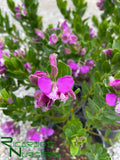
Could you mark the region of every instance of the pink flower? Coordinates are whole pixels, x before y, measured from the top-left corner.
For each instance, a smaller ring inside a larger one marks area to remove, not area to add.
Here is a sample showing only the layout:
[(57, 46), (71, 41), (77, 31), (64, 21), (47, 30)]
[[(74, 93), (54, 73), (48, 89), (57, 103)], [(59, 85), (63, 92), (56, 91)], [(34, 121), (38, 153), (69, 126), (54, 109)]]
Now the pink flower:
[(42, 127), (40, 130), (40, 132), (37, 132), (35, 128), (30, 129), (27, 133), (27, 136), (29, 140), (37, 141), (41, 142), (45, 141), (48, 137), (54, 134), (54, 130), (52, 128)]
[(0, 49), (4, 48), (3, 47), (3, 44), (1, 40), (0, 42)]
[(107, 55), (109, 57), (111, 57), (111, 52), (114, 50), (110, 48), (110, 49), (103, 50), (103, 53)]
[(112, 85), (112, 84), (114, 81), (115, 80), (113, 76), (111, 76), (109, 77), (109, 81), (108, 85)]
[(28, 72), (31, 72), (31, 66), (29, 62), (26, 62), (24, 65)]
[(49, 58), (51, 67), (51, 73), (54, 78), (57, 74), (58, 73), (57, 62), (56, 57), (57, 59), (57, 54), (53, 53), (54, 54), (50, 54)]
[(100, 10), (104, 10), (104, 0), (100, 0), (96, 3), (97, 7), (99, 7)]
[(66, 54), (70, 54), (71, 52), (72, 51), (68, 48), (64, 48), (65, 55)]
[(54, 28), (50, 29), (50, 31), (59, 30), (61, 29), (59, 28)]
[(38, 85), (38, 78), (44, 76), (46, 77), (47, 75), (48, 74), (42, 71), (36, 71), (34, 74), (29, 76), (29, 78), (32, 84), (33, 82), (34, 85)]
[(13, 39), (13, 43), (15, 43), (19, 41), (18, 39)]
[(62, 34), (62, 40), (64, 43), (68, 43), (70, 38), (70, 33), (66, 33), (68, 32)]
[(54, 101), (58, 99), (62, 99), (60, 100), (65, 102), (69, 97), (70, 96), (72, 96), (75, 100), (76, 96), (75, 97), (74, 93), (71, 89), (73, 85), (73, 81), (74, 82), (72, 77), (68, 76), (63, 76), (65, 77), (58, 78), (57, 82), (55, 84), (55, 82), (53, 83), (50, 78), (44, 77), (39, 78), (38, 81), (38, 85), (42, 92), (44, 92), (46, 96), (53, 100)]
[(53, 135), (54, 134), (54, 130), (52, 128), (42, 127), (40, 130), (40, 134), (42, 134), (45, 140), (46, 139), (48, 138), (48, 137)]
[(66, 19), (62, 24), (61, 27), (63, 31), (65, 29), (68, 28), (68, 26), (66, 22), (68, 21)]
[(72, 74), (73, 73), (77, 70), (78, 66), (79, 65), (72, 60), (70, 58), (67, 62), (67, 66), (68, 64), (69, 66), (72, 70)]
[(16, 18), (21, 19), (21, 13), (19, 12), (16, 13)]
[(117, 97), (115, 93), (108, 93), (106, 96), (106, 101), (109, 106), (115, 106), (116, 104)]
[(41, 90), (37, 90), (34, 95), (36, 101), (35, 108), (42, 107), (43, 112), (44, 112), (51, 109), (51, 107), (53, 103), (53, 101), (46, 96)]
[(33, 128), (31, 129), (27, 132), (27, 136), (29, 140), (35, 141), (39, 141), (40, 140), (40, 136), (38, 132), (35, 131), (37, 130)]
[(17, 50), (15, 50), (13, 54), (16, 58), (19, 54), (19, 51)]
[(86, 48), (82, 48), (80, 52), (80, 55), (83, 55), (81, 56), (85, 55), (86, 51)]
[(10, 55), (8, 51), (4, 51), (6, 52), (2, 53), (10, 58)]
[(112, 82), (112, 86), (116, 89), (114, 90), (120, 90), (120, 79), (116, 79)]
[(87, 66), (88, 66), (89, 69), (92, 69), (94, 66), (94, 61), (92, 60), (87, 60), (85, 64)]
[(6, 67), (4, 64), (1, 64), (0, 67), (0, 75), (6, 73), (7, 68)]
[(76, 35), (71, 34), (70, 37), (69, 42), (67, 42), (71, 45), (76, 44), (76, 42), (78, 39)]
[(20, 8), (19, 7), (15, 7), (14, 10), (18, 12), (20, 11)]
[(40, 37), (41, 39), (45, 39), (44, 34), (43, 32), (38, 29), (35, 29), (35, 31), (36, 35)]
[(33, 41), (33, 42), (38, 41), (40, 40), (38, 38), (34, 38)]
[(3, 54), (2, 49), (0, 49), (0, 59), (1, 59)]
[(13, 136), (15, 134), (16, 135), (20, 134), (20, 127), (18, 126), (19, 127), (15, 127), (13, 121), (6, 121), (5, 123), (1, 125), (1, 129), (10, 136)]
[(12, 104), (13, 102), (14, 101), (10, 98), (8, 98), (7, 101), (7, 103)]
[(55, 35), (54, 33), (50, 35), (49, 38), (49, 44), (55, 45), (57, 42), (57, 38), (56, 33)]
[(90, 68), (88, 66), (84, 65), (80, 66), (80, 72), (83, 74), (87, 74), (85, 73), (89, 72)]
[(114, 79), (114, 77), (110, 76), (109, 79), (109, 83), (107, 84), (113, 86), (115, 90), (120, 90), (120, 79)]
[(97, 37), (97, 36), (94, 30), (92, 29), (94, 28), (90, 28), (90, 33), (89, 33), (91, 38), (96, 37)]

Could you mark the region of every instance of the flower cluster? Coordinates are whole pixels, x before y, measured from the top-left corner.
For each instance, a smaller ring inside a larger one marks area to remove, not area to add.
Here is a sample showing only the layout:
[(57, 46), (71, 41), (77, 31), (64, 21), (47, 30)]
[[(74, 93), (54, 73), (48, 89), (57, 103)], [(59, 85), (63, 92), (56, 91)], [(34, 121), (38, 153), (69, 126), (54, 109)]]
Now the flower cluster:
[(94, 28), (90, 28), (90, 33), (89, 33), (91, 38), (96, 37), (97, 37), (97, 36), (94, 30), (92, 29)]
[(107, 55), (107, 57), (111, 57), (111, 54), (113, 50), (112, 48), (108, 48), (110, 49), (103, 50), (103, 53)]
[(39, 89), (39, 90), (36, 91), (34, 96), (36, 101), (35, 107), (42, 107), (43, 109), (43, 111), (49, 110), (50, 109), (52, 105), (55, 100), (60, 100), (64, 102), (69, 99), (69, 96), (74, 97), (72, 98), (76, 99), (76, 97), (74, 93), (71, 88), (72, 88), (74, 82), (72, 77), (68, 75), (61, 77), (56, 80), (55, 80), (58, 73), (57, 62), (56, 57), (58, 56), (54, 53), (55, 54), (51, 54), (49, 58), (50, 60), (51, 69), (52, 81), (48, 74), (42, 71), (37, 71), (32, 75), (29, 77), (32, 84), (38, 85)]
[(100, 10), (104, 10), (104, 0), (99, 0), (96, 4), (97, 6)]
[[(108, 93), (106, 96), (106, 101), (109, 106), (115, 106), (115, 110), (118, 115), (120, 112), (120, 97), (116, 95), (118, 94), (115, 93)], [(119, 91), (120, 89), (120, 79), (113, 79), (115, 78), (111, 76), (109, 77), (109, 81), (108, 85), (113, 87), (116, 91)], [(118, 123), (120, 123), (119, 121)]]
[(40, 132), (37, 132), (35, 128), (30, 129), (27, 133), (27, 136), (29, 140), (43, 142), (50, 136), (54, 134), (54, 130), (50, 128), (42, 127), (40, 130)]
[(67, 65), (69, 65), (72, 70), (73, 75), (76, 77), (78, 77), (79, 73), (85, 74), (90, 71), (90, 68), (91, 70), (94, 66), (94, 61), (92, 60), (87, 60), (85, 63), (85, 65), (80, 65), (74, 62), (74, 60), (70, 59), (67, 61)]
[(20, 134), (20, 127), (19, 126), (17, 127), (16, 128), (13, 122), (14, 121), (6, 121), (5, 123), (1, 125), (1, 129), (7, 134), (10, 136), (16, 135), (16, 136)]
[(21, 19), (22, 18), (21, 15), (26, 17), (27, 15), (26, 7), (24, 3), (23, 2), (22, 6), (18, 6), (13, 9), (16, 11), (16, 18)]

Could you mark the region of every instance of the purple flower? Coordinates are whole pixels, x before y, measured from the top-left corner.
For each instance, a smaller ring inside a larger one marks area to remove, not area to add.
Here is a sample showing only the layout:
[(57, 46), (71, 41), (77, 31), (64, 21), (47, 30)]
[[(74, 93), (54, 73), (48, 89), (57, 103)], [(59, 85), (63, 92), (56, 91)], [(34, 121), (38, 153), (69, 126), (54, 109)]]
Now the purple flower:
[(114, 79), (114, 77), (110, 76), (109, 79), (109, 83), (107, 84), (113, 86), (115, 90), (120, 90), (120, 79)]
[(16, 13), (16, 18), (21, 19), (21, 13), (19, 12)]
[(33, 41), (33, 42), (38, 41), (40, 40), (38, 38), (34, 38)]
[(102, 47), (105, 48), (106, 46), (106, 44), (104, 43), (102, 43)]
[(7, 101), (7, 103), (12, 104), (13, 102), (14, 101), (10, 98), (8, 98)]
[(44, 76), (46, 77), (47, 75), (48, 74), (42, 71), (36, 71), (34, 74), (29, 76), (29, 78), (32, 84), (33, 82), (34, 85), (38, 85), (38, 78)]
[(94, 61), (92, 60), (87, 60), (85, 64), (87, 66), (88, 66), (89, 69), (92, 69), (94, 66)]
[(4, 51), (6, 52), (2, 53), (10, 58), (10, 55), (8, 51)]
[(18, 12), (20, 11), (20, 8), (19, 7), (15, 7), (14, 10)]
[(27, 136), (29, 140), (43, 142), (44, 141), (50, 136), (54, 134), (54, 130), (50, 128), (44, 127), (43, 126), (40, 130), (40, 132), (37, 132), (35, 128), (30, 129), (27, 133)]
[(100, 10), (104, 10), (104, 0), (99, 0), (96, 4), (97, 6)]
[(13, 54), (16, 58), (19, 54), (19, 51), (17, 50), (15, 50)]
[(46, 96), (41, 90), (37, 90), (34, 95), (36, 101), (35, 108), (42, 107), (43, 112), (44, 112), (51, 109), (51, 107), (53, 103), (53, 101)]
[(20, 57), (23, 58), (26, 54), (25, 50), (23, 49), (25, 48), (21, 48), (20, 51)]
[(110, 48), (110, 49), (103, 50), (103, 53), (107, 55), (109, 57), (111, 57), (111, 52), (114, 50)]
[(106, 96), (106, 101), (109, 106), (115, 106), (116, 104), (117, 97), (115, 93), (108, 93)]
[(62, 24), (61, 27), (63, 31), (65, 29), (68, 28), (68, 26), (66, 22), (68, 21), (66, 19)]
[(64, 43), (68, 43), (70, 38), (70, 33), (63, 33), (62, 36), (62, 40)]
[(24, 65), (28, 72), (31, 72), (31, 66), (29, 62), (26, 62)]
[(66, 54), (70, 54), (71, 52), (72, 51), (68, 48), (64, 48), (65, 55)]
[(50, 29), (50, 31), (59, 30), (61, 29), (59, 28), (54, 28)]
[(68, 64), (71, 69), (72, 69), (72, 73), (73, 73), (77, 70), (78, 66), (78, 64), (74, 62), (74, 61), (69, 59), (67, 62), (67, 66)]
[(0, 60), (2, 57), (2, 53), (3, 55), (2, 49), (0, 49)]
[(20, 127), (18, 126), (19, 127), (15, 127), (13, 121), (6, 121), (5, 123), (1, 125), (1, 129), (10, 136), (13, 136), (15, 134), (16, 135), (20, 134)]
[(0, 42), (0, 49), (4, 48), (3, 47), (3, 44), (1, 40)]
[(35, 141), (39, 141), (40, 140), (40, 136), (38, 132), (35, 131), (37, 130), (33, 128), (31, 129), (27, 132), (27, 136), (29, 140)]
[(58, 54), (52, 53), (54, 54), (50, 54), (49, 58), (51, 67), (51, 73), (53, 77), (57, 75), (58, 71), (57, 64), (57, 59), (56, 61), (57, 55)]
[(97, 36), (94, 30), (92, 29), (94, 28), (90, 28), (90, 33), (89, 33), (91, 38), (96, 37), (97, 37)]
[(42, 134), (45, 140), (46, 139), (48, 138), (48, 137), (53, 135), (54, 134), (54, 130), (51, 128), (42, 127), (40, 130), (40, 134)]
[(80, 66), (80, 72), (83, 74), (87, 74), (85, 73), (89, 72), (90, 68), (88, 66), (84, 65)]
[(6, 69), (7, 69), (5, 65), (3, 64), (1, 65), (0, 66), (0, 75), (6, 73)]
[(112, 82), (112, 86), (116, 89), (114, 90), (120, 90), (120, 79), (116, 79)]
[(57, 40), (57, 35), (54, 33), (50, 35), (49, 38), (49, 44), (55, 45), (56, 44), (58, 39)]
[(15, 43), (19, 41), (18, 39), (13, 39), (13, 43)]
[(36, 35), (40, 37), (41, 39), (45, 39), (44, 34), (43, 32), (38, 29), (35, 29), (35, 31)]
[(82, 48), (80, 52), (80, 55), (83, 55), (81, 56), (85, 55), (86, 51), (86, 48)]
[(69, 42), (67, 42), (71, 45), (76, 44), (76, 42), (78, 39), (76, 35), (71, 34), (70, 37)]
[(38, 85), (41, 91), (44, 92), (45, 95), (54, 101), (58, 99), (60, 99), (60, 100), (65, 102), (68, 98), (69, 100), (69, 96), (75, 97), (74, 98), (75, 100), (76, 96), (75, 96), (73, 91), (71, 89), (73, 85), (73, 78), (67, 75), (66, 76), (59, 78), (58, 79), (56, 83), (53, 83), (50, 78), (46, 77), (42, 77), (38, 79)]

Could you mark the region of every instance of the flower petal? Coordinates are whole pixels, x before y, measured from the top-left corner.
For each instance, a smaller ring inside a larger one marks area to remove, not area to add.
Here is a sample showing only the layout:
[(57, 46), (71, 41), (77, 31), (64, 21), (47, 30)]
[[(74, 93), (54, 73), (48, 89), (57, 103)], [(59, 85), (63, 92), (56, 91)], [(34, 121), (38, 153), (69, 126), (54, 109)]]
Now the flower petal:
[(67, 76), (62, 77), (57, 80), (58, 90), (58, 92), (65, 93), (65, 92), (69, 92), (70, 91), (72, 87), (74, 82), (73, 78), (67, 75)]
[(46, 95), (50, 93), (51, 92), (52, 82), (50, 78), (46, 77), (42, 77), (38, 79), (38, 85), (39, 87)]
[(106, 101), (109, 106), (115, 106), (117, 98), (116, 94), (114, 93), (108, 93), (106, 96)]

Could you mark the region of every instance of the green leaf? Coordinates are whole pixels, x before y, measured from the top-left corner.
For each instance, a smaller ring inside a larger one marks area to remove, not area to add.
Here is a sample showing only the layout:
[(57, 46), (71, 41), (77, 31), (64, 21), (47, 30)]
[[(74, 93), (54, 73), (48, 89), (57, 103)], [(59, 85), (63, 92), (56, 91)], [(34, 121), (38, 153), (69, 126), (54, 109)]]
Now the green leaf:
[(58, 69), (58, 72), (57, 79), (61, 77), (63, 77), (67, 75), (68, 75), (72, 76), (72, 72), (69, 66), (64, 63), (60, 61), (60, 63), (59, 61), (57, 65)]
[(1, 94), (3, 99), (7, 100), (8, 97), (9, 99), (9, 95), (7, 91), (5, 90), (7, 89), (2, 89)]
[(70, 152), (72, 156), (74, 156), (78, 154), (79, 152), (80, 154), (80, 146), (79, 145), (75, 146), (71, 144), (70, 147)]
[(99, 22), (97, 17), (94, 15), (93, 14), (92, 20), (94, 24), (95, 27), (98, 27), (99, 26)]
[(105, 137), (107, 137), (109, 134), (111, 130), (112, 129), (108, 128), (105, 133)]
[(116, 79), (120, 79), (120, 71), (114, 75), (115, 80)]
[(105, 63), (102, 64), (102, 68), (105, 73), (106, 73), (110, 72), (111, 68), (109, 62), (107, 60), (103, 62)]
[(114, 140), (120, 142), (120, 132), (119, 132), (115, 135)]
[(94, 74), (95, 79), (98, 83), (101, 79), (101, 77), (99, 72), (97, 70)]
[(15, 13), (14, 7), (15, 9), (15, 5), (14, 1), (10, 0), (7, 0), (7, 3), (11, 11)]
[(112, 48), (115, 49), (119, 49), (120, 51), (120, 39), (117, 39), (113, 40), (113, 43)]
[(115, 64), (120, 62), (120, 53), (116, 53), (113, 57), (112, 59), (112, 63)]

